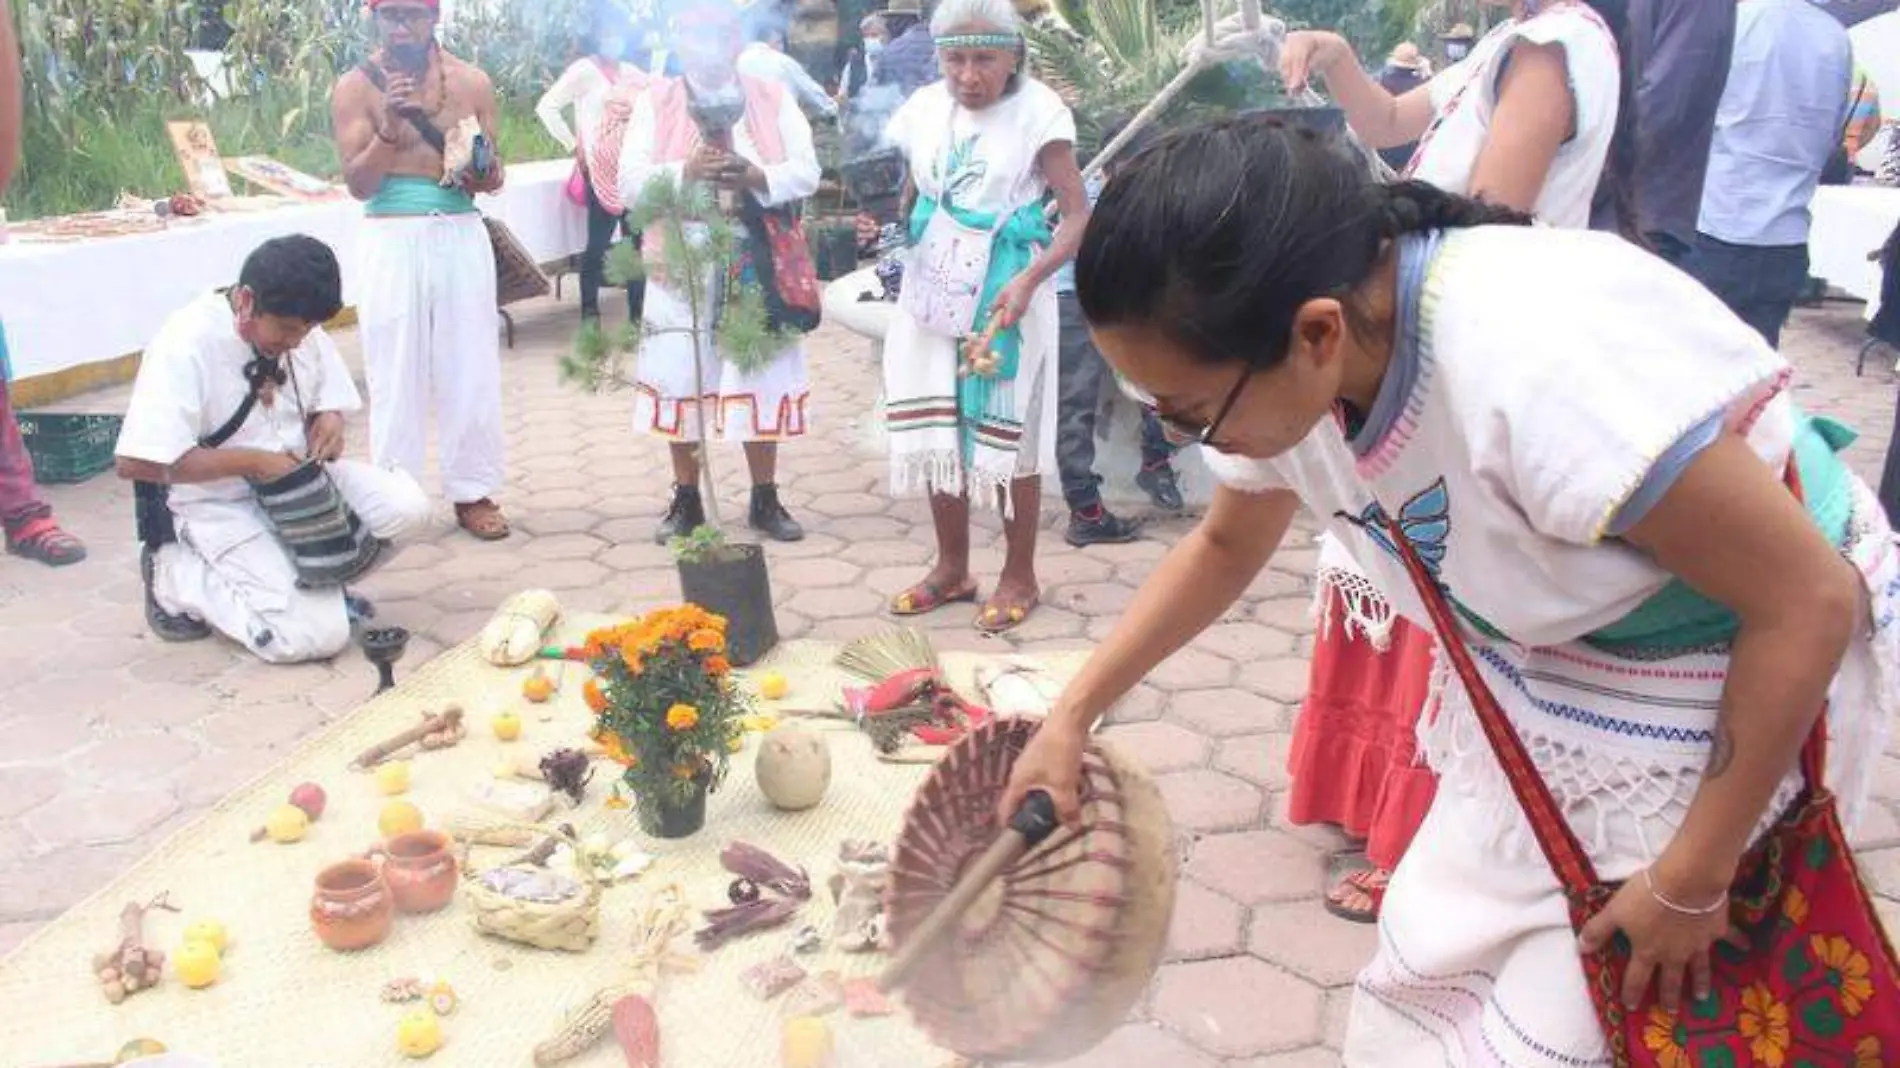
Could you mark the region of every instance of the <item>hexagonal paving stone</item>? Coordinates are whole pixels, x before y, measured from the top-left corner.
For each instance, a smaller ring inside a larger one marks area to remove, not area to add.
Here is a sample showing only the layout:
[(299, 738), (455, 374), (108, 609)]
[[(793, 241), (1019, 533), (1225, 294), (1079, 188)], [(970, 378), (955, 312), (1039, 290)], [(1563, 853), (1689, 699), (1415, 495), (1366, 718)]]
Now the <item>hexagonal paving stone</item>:
[(1206, 1051), (1226, 1057), (1243, 1057), (1312, 1045), (1321, 1034), (1321, 998), (1318, 990), (1306, 982), (1252, 958), (1234, 957), (1219, 960), (1163, 965), (1153, 999), (1153, 1017)]
[(1245, 690), (1224, 687), (1187, 690), (1171, 695), (1167, 708), (1168, 718), (1184, 723), (1211, 737), (1226, 737), (1279, 730), (1285, 727), (1289, 718), (1284, 706)]
[(850, 493), (828, 493), (814, 497), (809, 506), (809, 510), (822, 516), (834, 518), (873, 516), (884, 512), (889, 504), (889, 498), (862, 492)]
[(1308, 634), (1313, 632), (1315, 626), (1312, 616), (1312, 600), (1306, 597), (1289, 596), (1266, 599), (1260, 602), (1253, 609), (1252, 616), (1256, 622), (1289, 634)]
[(1287, 759), (1292, 737), (1285, 733), (1269, 733), (1228, 738), (1221, 742), (1215, 756), (1214, 767), (1270, 790), (1284, 789), (1288, 786)]
[(1164, 690), (1201, 690), (1228, 686), (1234, 677), (1234, 665), (1230, 660), (1191, 647), (1177, 652), (1159, 665), (1147, 677), (1148, 682)]
[(68, 757), (67, 765), (75, 777), (93, 787), (119, 788), (146, 785), (166, 778), (187, 765), (198, 756), (201, 748), (198, 743), (179, 735), (152, 731), (138, 731), (102, 740)]
[(1858, 825), (1850, 836), (1850, 845), (1858, 852), (1886, 848), (1900, 845), (1900, 819), (1896, 819), (1892, 802), (1871, 799), (1864, 807)]
[(1240, 670), (1239, 685), (1286, 704), (1296, 705), (1303, 700), (1308, 690), (1310, 664), (1304, 659), (1286, 657), (1258, 661), (1242, 665)]
[(50, 761), (87, 744), (99, 735), (87, 713), (75, 710), (71, 712), (11, 717), (0, 724), (0, 737), (5, 737), (10, 752)]
[(1171, 723), (1149, 722), (1110, 727), (1102, 732), (1103, 737), (1112, 741), (1137, 759), (1150, 771), (1157, 774), (1198, 767), (1205, 763), (1209, 748), (1207, 740), (1198, 734)]
[(1239, 829), (1255, 825), (1262, 815), (1263, 793), (1242, 780), (1212, 770), (1190, 770), (1160, 776), (1158, 781), (1171, 817), (1177, 826), (1185, 830), (1203, 832)]
[(1106, 724), (1127, 724), (1161, 719), (1171, 697), (1144, 683), (1133, 688), (1109, 709), (1102, 721)]
[(1069, 610), (1088, 617), (1118, 617), (1127, 607), (1133, 596), (1133, 588), (1118, 583), (1098, 582), (1062, 586), (1045, 594), (1045, 600), (1061, 605)]
[(1277, 829), (1210, 835), (1195, 843), (1187, 867), (1188, 874), (1215, 890), (1247, 905), (1315, 897), (1322, 892), (1325, 869), (1323, 851)]
[(1176, 899), (1167, 943), (1166, 960), (1200, 960), (1234, 955), (1242, 950), (1245, 910), (1235, 902), (1189, 879), (1182, 879), (1177, 882)]
[(807, 559), (790, 559), (776, 563), (772, 568), (771, 578), (782, 588), (803, 589), (845, 586), (857, 584), (864, 574), (855, 564), (846, 559), (820, 557)]
[(1374, 954), (1378, 945), (1376, 925), (1349, 922), (1329, 915), (1316, 920), (1311, 903), (1301, 902), (1258, 906), (1251, 912), (1249, 952), (1328, 988), (1349, 984)]
[(1867, 851), (1857, 854), (1857, 860), (1864, 875), (1877, 893), (1892, 898), (1900, 899), (1900, 847)]
[(1192, 648), (1224, 657), (1243, 665), (1258, 660), (1284, 656), (1292, 652), (1295, 642), (1294, 634), (1253, 622), (1225, 622), (1209, 628), (1195, 638)]
[(1218, 1062), (1180, 1038), (1150, 1023), (1129, 1023), (1116, 1030), (1097, 1046), (1072, 1060), (1060, 1062), (1055, 1068), (1217, 1068)]
[(0, 820), (13, 820), (55, 797), (62, 790), (74, 786), (60, 769), (46, 766), (14, 766), (0, 768)]
[(784, 602), (793, 609), (815, 620), (830, 620), (875, 615), (882, 606), (883, 601), (876, 593), (860, 586), (799, 590)]
[(38, 807), (24, 817), (24, 824), (28, 831), (49, 847), (108, 845), (133, 841), (164, 822), (178, 809), (179, 803), (170, 790), (152, 787), (136, 787), (67, 792)]

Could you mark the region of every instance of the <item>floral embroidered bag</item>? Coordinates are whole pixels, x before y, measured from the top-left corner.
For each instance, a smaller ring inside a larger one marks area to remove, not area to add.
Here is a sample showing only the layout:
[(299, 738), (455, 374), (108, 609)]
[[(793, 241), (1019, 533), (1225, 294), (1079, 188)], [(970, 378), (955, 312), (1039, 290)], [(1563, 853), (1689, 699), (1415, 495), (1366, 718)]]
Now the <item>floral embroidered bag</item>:
[[(1630, 956), (1620, 935), (1608, 950), (1582, 960), (1615, 1068), (1879, 1068), (1900, 1063), (1900, 967), (1848, 849), (1834, 797), (1825, 787), (1826, 715), (1822, 712), (1803, 748), (1800, 761), (1807, 788), (1743, 860), (1731, 892), (1731, 922), (1748, 937), (1746, 951), (1718, 941), (1711, 951), (1712, 995), (1669, 1015), (1653, 1001), (1637, 1014), (1626, 1011), (1619, 993)], [(1607, 904), (1617, 887), (1602, 882), (1460, 637), (1446, 597), (1396, 522), (1387, 528), (1475, 709), (1477, 719), (1531, 824), (1539, 846), (1566, 893), (1573, 928), (1578, 930)]]

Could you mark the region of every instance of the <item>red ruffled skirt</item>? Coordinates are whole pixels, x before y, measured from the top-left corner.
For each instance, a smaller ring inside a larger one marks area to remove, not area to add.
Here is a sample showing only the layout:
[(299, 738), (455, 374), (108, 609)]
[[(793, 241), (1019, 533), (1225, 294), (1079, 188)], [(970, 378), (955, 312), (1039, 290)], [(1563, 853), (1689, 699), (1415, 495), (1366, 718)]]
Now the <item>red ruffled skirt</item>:
[(1288, 761), (1290, 777), (1289, 818), (1295, 824), (1335, 824), (1353, 837), (1365, 839), (1368, 859), (1380, 868), (1394, 868), (1417, 832), (1435, 796), (1436, 776), (1416, 758), (1416, 726), (1429, 696), (1433, 640), (1430, 633), (1394, 618), (1387, 651), (1381, 653), (1361, 634), (1346, 627), (1347, 606), (1338, 592), (1331, 592), (1330, 621), (1318, 635), (1309, 677), (1309, 690), (1296, 720)]

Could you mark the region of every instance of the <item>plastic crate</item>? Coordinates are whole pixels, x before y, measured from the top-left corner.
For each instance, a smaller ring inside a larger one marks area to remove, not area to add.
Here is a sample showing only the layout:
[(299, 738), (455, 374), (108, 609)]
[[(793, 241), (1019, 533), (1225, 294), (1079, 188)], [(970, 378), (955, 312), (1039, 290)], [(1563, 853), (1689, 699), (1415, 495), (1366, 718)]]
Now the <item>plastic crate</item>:
[(123, 420), (120, 415), (18, 412), (17, 417), (24, 442), (31, 459), (36, 481), (45, 484), (62, 484), (82, 482), (112, 466), (116, 442)]

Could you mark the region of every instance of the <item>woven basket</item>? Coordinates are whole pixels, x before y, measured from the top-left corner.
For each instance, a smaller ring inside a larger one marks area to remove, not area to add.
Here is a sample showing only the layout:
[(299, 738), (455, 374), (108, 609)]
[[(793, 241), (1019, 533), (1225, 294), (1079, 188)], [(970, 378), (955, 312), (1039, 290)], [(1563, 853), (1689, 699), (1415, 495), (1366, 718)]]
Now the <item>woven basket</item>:
[[(538, 948), (578, 953), (589, 949), (599, 934), (599, 903), (603, 891), (600, 879), (586, 864), (576, 863), (575, 870), (585, 887), (577, 897), (555, 904), (519, 900), (489, 889), (479, 881), (480, 874), (465, 859), (462, 867), (467, 883), (466, 898), (472, 907), (472, 924), (479, 933)], [(580, 841), (552, 826), (514, 825), (539, 837), (560, 838), (580, 857)], [(526, 865), (503, 865), (528, 870)]]

